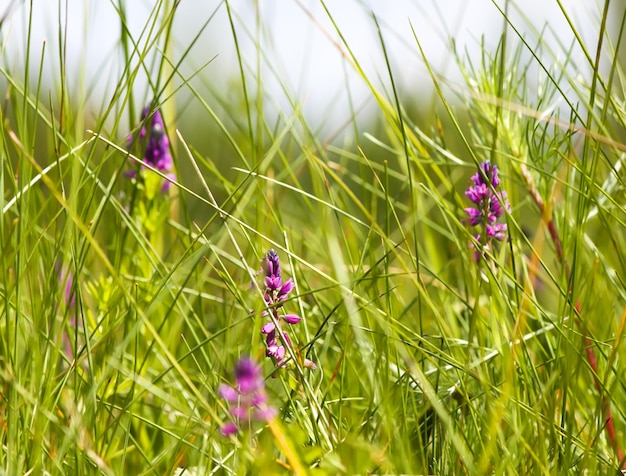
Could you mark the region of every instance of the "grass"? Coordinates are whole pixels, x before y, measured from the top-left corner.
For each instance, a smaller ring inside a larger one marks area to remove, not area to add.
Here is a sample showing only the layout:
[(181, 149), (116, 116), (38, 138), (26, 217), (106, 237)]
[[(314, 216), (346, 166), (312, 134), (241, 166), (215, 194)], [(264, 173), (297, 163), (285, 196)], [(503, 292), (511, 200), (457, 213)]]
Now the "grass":
[[(626, 396), (623, 379), (626, 261), (625, 105), (621, 42), (626, 15), (598, 6), (596, 36), (585, 42), (571, 12), (561, 5), (559, 20), (569, 24), (572, 41), (549, 41), (551, 27), (531, 24), (517, 2), (492, 3), (502, 17), (501, 37), (493, 47), (478, 40), (479, 56), (466, 52), (450, 38), (449, 54), (458, 67), (460, 82), (440, 75), (423, 48), (425, 40), (409, 21), (410, 36), (402, 41), (434, 85), (435, 103), (417, 116), (413, 92), (403, 87), (391, 48), (398, 44), (395, 29), (372, 14), (371, 25), (385, 63), (370, 76), (329, 3), (311, 13), (297, 3), (344, 57), (345, 68), (366, 84), (377, 114), (363, 119), (347, 79), (344, 93), (351, 98), (343, 125), (329, 135), (307, 121), (302, 100), (285, 81), (266, 44), (263, 9), (251, 6), (256, 23), (247, 23), (248, 14), (226, 1), (207, 14), (187, 44), (174, 34), (179, 2), (157, 1), (139, 31), (125, 1), (111, 2), (121, 26), (115, 46), (100, 66), (101, 77), (68, 67), (63, 14), (58, 20), (57, 40), (43, 46), (33, 41), (29, 6), (15, 1), (0, 22), (0, 81), (5, 92), (0, 110), (1, 255), (0, 275), (0, 474), (365, 474), (617, 474), (623, 467)], [(481, 162), (495, 163), (512, 208), (500, 219), (508, 225), (507, 237), (475, 259), (476, 243), (464, 209), (472, 205), (464, 193)], [(237, 434), (224, 438), (219, 429), (233, 417), (218, 387), (236, 383), (233, 366), (247, 355), (261, 366), (269, 404), (278, 410), (274, 419), (242, 423)], [(265, 301), (262, 262), (269, 248), (278, 252), (284, 281), (291, 277), (295, 286), (282, 308), (303, 318), (289, 329), (285, 369), (267, 357), (263, 324), (277, 317)], [(192, 50), (223, 19), (234, 41), (239, 77), (225, 86), (210, 80), (211, 62), (194, 66)], [(146, 104), (162, 112), (177, 179), (163, 192), (166, 169), (142, 166), (145, 151), (140, 114)], [(11, 59), (17, 44), (23, 46), (24, 64)], [(12, 35), (17, 19), (24, 19), (24, 36)], [(282, 88), (275, 96), (263, 86), (271, 82)], [(243, 51), (250, 42), (257, 47), (252, 58)], [(97, 94), (106, 71), (107, 89)], [(107, 63), (122, 58), (119, 70)]]

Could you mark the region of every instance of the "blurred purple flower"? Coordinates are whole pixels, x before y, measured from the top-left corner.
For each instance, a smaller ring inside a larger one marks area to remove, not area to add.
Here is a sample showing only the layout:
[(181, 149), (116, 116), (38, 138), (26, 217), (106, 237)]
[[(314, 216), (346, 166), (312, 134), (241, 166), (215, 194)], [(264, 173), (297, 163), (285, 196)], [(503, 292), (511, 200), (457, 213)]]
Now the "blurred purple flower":
[[(165, 174), (171, 180), (175, 180), (176, 175), (170, 171), (173, 169), (173, 162), (169, 147), (169, 140), (165, 130), (165, 127), (162, 115), (158, 109), (150, 114), (150, 106), (146, 106), (142, 112), (141, 119), (141, 126), (137, 140), (137, 142), (143, 155), (143, 162)], [(168, 191), (170, 186), (170, 181), (165, 179), (162, 189), (164, 193)], [(127, 144), (128, 148), (131, 149), (136, 139), (131, 135), (128, 139)], [(131, 170), (126, 174), (129, 176), (135, 176), (135, 172)]]
[(73, 274), (66, 269), (62, 267), (59, 278), (62, 283), (64, 282), (64, 291), (63, 295), (65, 304), (70, 307), (74, 306), (76, 301), (76, 293), (74, 289), (74, 279)]
[(276, 409), (268, 405), (268, 397), (265, 388), (265, 382), (262, 376), (261, 368), (249, 358), (242, 358), (235, 364), (235, 386), (224, 384), (220, 385), (218, 392), (230, 405), (230, 412), (235, 421), (226, 423), (222, 426), (221, 433), (226, 436), (236, 433), (242, 424), (248, 424), (252, 421), (268, 421), (276, 416)]
[[(469, 226), (483, 226), (483, 233), (475, 235), (476, 240), (481, 244), (482, 249), (489, 249), (492, 238), (501, 241), (506, 238), (507, 224), (497, 222), (504, 214), (504, 209), (511, 211), (506, 192), (497, 190), (501, 182), (498, 175), (498, 168), (489, 161), (485, 161), (480, 164), (480, 169), (471, 178), (472, 184), (464, 194), (476, 205), (465, 209), (468, 220)], [(481, 256), (478, 252), (474, 255), (477, 260)]]
[[(277, 367), (284, 367), (287, 359), (287, 353), (284, 344), (291, 345), (288, 333), (281, 326), (282, 321), (291, 325), (299, 323), (302, 318), (295, 314), (279, 314), (279, 310), (287, 299), (289, 294), (294, 288), (294, 283), (290, 277), (286, 282), (282, 282), (279, 258), (276, 252), (271, 248), (262, 261), (262, 268), (265, 274), (264, 282), (265, 286), (264, 300), (269, 310), (265, 314), (271, 313), (278, 326), (271, 319), (262, 326), (261, 331), (266, 337), (266, 356), (271, 358)], [(316, 368), (316, 364), (305, 358), (304, 366), (312, 369)]]
[[(63, 301), (66, 307), (72, 309), (75, 307), (76, 301), (76, 291), (74, 283), (74, 274), (59, 262), (55, 265), (55, 269), (58, 274), (59, 283), (61, 284), (63, 292)], [(70, 337), (67, 330), (64, 330), (61, 337), (63, 345), (64, 356), (71, 362), (74, 358)], [(75, 312), (71, 312), (69, 322), (69, 327), (72, 329), (76, 327), (76, 316)]]

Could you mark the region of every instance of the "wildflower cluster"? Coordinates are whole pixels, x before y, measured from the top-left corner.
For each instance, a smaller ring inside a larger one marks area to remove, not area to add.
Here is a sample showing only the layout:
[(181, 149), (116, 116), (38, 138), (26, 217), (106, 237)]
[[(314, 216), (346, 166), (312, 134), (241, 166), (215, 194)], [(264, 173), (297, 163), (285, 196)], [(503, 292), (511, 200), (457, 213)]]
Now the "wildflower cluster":
[[(281, 326), (282, 321), (292, 325), (301, 321), (301, 317), (295, 314), (286, 314), (282, 315), (278, 312), (294, 287), (291, 277), (283, 283), (281, 276), (281, 272), (278, 254), (273, 250), (269, 250), (261, 263), (265, 276), (264, 280), (265, 290), (264, 298), (268, 311), (263, 312), (265, 316), (271, 314), (274, 319), (264, 324), (261, 331), (266, 337), (266, 355), (271, 358), (277, 367), (284, 367), (287, 359), (285, 345), (291, 346), (291, 342), (288, 334)], [(315, 369), (316, 365), (306, 358), (304, 362), (305, 367)]]
[[(468, 217), (468, 221), (471, 226), (483, 226), (482, 233), (476, 234), (475, 238), (481, 245), (483, 250), (489, 249), (491, 241), (495, 239), (501, 241), (506, 238), (507, 227), (506, 223), (497, 223), (498, 219), (504, 215), (504, 209), (511, 211), (506, 192), (497, 190), (501, 182), (498, 176), (498, 169), (487, 160), (480, 164), (480, 169), (471, 178), (472, 184), (464, 194), (474, 203), (475, 207), (466, 208), (465, 211)], [(478, 252), (474, 257), (479, 258)]]
[(269, 421), (277, 414), (276, 409), (267, 404), (268, 398), (265, 388), (265, 384), (260, 367), (248, 358), (242, 358), (235, 364), (235, 386), (221, 384), (218, 390), (221, 397), (231, 404), (230, 412), (235, 421), (225, 423), (221, 429), (221, 433), (226, 436), (236, 433), (242, 424), (246, 425), (253, 421)]
[[(139, 132), (138, 143), (143, 153), (143, 159), (144, 163), (164, 173), (168, 179), (164, 181), (161, 189), (164, 193), (169, 190), (170, 180), (175, 180), (176, 176), (172, 171), (173, 167), (173, 162), (169, 147), (169, 141), (162, 116), (158, 109), (150, 114), (150, 107), (148, 106), (142, 111), (141, 120), (142, 125)], [(133, 136), (128, 137), (128, 147), (131, 148), (134, 142)], [(128, 175), (133, 176), (135, 175), (134, 171), (130, 171)]]

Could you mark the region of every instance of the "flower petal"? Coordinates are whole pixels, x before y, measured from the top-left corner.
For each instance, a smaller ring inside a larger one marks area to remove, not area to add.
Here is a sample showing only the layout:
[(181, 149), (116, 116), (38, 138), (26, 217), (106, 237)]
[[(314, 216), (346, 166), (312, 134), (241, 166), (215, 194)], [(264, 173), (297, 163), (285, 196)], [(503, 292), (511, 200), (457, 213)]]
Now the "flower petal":
[(287, 314), (281, 317), (289, 324), (296, 324), (300, 322), (302, 318), (299, 316), (295, 314)]
[(269, 334), (274, 331), (275, 327), (275, 325), (274, 323), (270, 321), (263, 325), (261, 329), (261, 333), (265, 334)]
[(227, 401), (232, 402), (237, 401), (239, 397), (239, 393), (235, 389), (229, 385), (221, 384), (218, 389), (219, 395)]
[(223, 436), (229, 436), (236, 433), (238, 430), (238, 428), (234, 422), (227, 422), (220, 428), (220, 432), (221, 432)]
[(294, 284), (291, 278), (288, 279), (288, 280), (284, 282), (280, 288), (279, 292), (279, 296), (285, 296), (290, 293), (293, 289), (294, 288)]

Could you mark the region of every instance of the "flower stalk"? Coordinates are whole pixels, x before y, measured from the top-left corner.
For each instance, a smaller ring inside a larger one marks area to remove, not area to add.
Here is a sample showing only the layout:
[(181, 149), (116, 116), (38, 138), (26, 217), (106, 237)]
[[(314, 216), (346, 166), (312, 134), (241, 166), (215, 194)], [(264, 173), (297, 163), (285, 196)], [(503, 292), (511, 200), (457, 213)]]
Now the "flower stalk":
[[(266, 254), (262, 262), (262, 268), (265, 275), (264, 280), (265, 289), (264, 294), (264, 300), (267, 308), (263, 315), (271, 319), (262, 326), (261, 333), (265, 335), (266, 347), (266, 356), (272, 359), (276, 367), (286, 367), (288, 359), (286, 346), (292, 347), (289, 335), (282, 324), (294, 325), (300, 322), (302, 318), (296, 314), (281, 314), (281, 310), (290, 293), (294, 288), (294, 281), (290, 278), (283, 282), (281, 275), (280, 261), (276, 252), (272, 248)], [(305, 359), (303, 364), (305, 368), (315, 369), (317, 365), (308, 359)]]
[[(596, 355), (593, 349), (593, 344), (585, 327), (578, 316), (582, 316), (582, 308), (579, 300), (575, 299), (574, 306), (577, 313), (574, 319), (580, 331), (584, 337), (585, 354), (588, 362), (593, 372), (593, 378), (595, 387), (602, 399), (602, 410), (604, 414), (605, 424), (605, 429), (609, 443), (614, 450), (622, 470), (626, 470), (626, 462), (624, 458), (624, 454), (616, 435), (614, 421), (610, 406), (610, 401), (603, 391), (603, 387), (599, 377), (599, 372)], [(521, 175), (533, 200), (541, 212), (542, 220), (545, 223), (555, 247), (557, 258), (564, 268), (567, 280), (570, 281), (571, 271), (563, 253), (562, 243), (552, 215), (551, 210), (547, 209), (541, 196), (535, 187), (532, 177), (523, 163), (521, 166)]]

